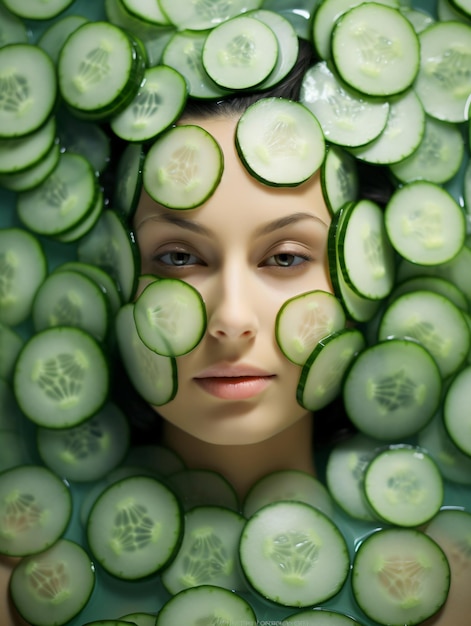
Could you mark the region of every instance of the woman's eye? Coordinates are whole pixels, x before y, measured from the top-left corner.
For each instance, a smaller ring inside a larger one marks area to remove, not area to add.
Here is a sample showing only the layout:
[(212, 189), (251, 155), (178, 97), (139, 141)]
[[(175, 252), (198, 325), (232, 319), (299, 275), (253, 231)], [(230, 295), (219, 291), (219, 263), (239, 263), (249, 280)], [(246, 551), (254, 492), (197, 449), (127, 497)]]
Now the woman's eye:
[(299, 265), (306, 262), (310, 260), (307, 256), (298, 255), (289, 253), (280, 253), (272, 256), (268, 258), (265, 264), (269, 266), (286, 267), (293, 267)]
[(162, 254), (157, 257), (160, 264), (176, 267), (184, 267), (190, 265), (198, 264), (200, 261), (196, 256), (191, 254), (187, 252), (179, 251), (175, 251)]

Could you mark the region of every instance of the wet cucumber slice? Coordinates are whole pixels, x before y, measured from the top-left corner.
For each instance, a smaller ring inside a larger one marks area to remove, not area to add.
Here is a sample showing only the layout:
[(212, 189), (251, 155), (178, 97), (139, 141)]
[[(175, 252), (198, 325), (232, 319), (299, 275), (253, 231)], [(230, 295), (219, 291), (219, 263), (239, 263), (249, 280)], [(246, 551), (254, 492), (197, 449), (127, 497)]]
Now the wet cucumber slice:
[(397, 441), (415, 434), (431, 420), (440, 403), (442, 384), (440, 372), (431, 354), (422, 346), (416, 342), (405, 339), (389, 339), (368, 347), (356, 359), (345, 376), (343, 391), (343, 396), (347, 413), (357, 428), (366, 435), (381, 441)]
[(84, 331), (71, 327), (55, 327), (37, 333), (28, 340), (21, 351), (16, 364), (13, 381), (15, 396), (20, 407), (28, 418), (38, 425), (48, 428), (62, 428), (73, 427), (88, 419), (102, 407), (107, 397), (109, 385), (109, 367), (102, 348), (94, 338)]
[(404, 445), (393, 445), (381, 451), (369, 462), (365, 470), (363, 480), (363, 487), (366, 499), (374, 514), (378, 519), (397, 526), (406, 527), (418, 527), (430, 521), (439, 511), (444, 499), (444, 487), (442, 478), (438, 467), (430, 456), (423, 450), (417, 447)]
[(337, 593), (342, 587), (347, 577), (351, 565), (346, 543), (339, 530), (329, 518), (318, 510), (304, 503), (292, 501), (269, 504), (258, 511), (247, 522), (240, 541), (240, 557), (242, 568), (247, 579), (255, 590), (265, 598), (277, 604), (289, 607), (305, 607), (315, 605), (325, 601)]
[(10, 590), (13, 603), (22, 617), (33, 626), (61, 626), (66, 624), (82, 610), (90, 599), (95, 583), (95, 569), (86, 551), (77, 543), (61, 538), (51, 547), (43, 552), (22, 559), (15, 568), (10, 578)]
[(368, 536), (359, 546), (353, 564), (352, 589), (355, 600), (369, 618), (384, 626), (414, 626), (422, 623), (438, 611), (446, 601), (450, 583), (450, 568), (444, 552), (431, 538), (418, 530), (395, 528), (377, 531)]
[(211, 506), (197, 506), (185, 514), (185, 530), (182, 543), (175, 558), (162, 574), (162, 581), (167, 590), (173, 595), (185, 589), (202, 585), (214, 585), (230, 590), (243, 590), (246, 586), (241, 573), (238, 561), (238, 547), (240, 538), (246, 519), (241, 515), (228, 509)]
[(53, 545), (64, 533), (72, 514), (72, 498), (67, 484), (55, 474), (45, 467), (33, 465), (23, 465), (3, 472), (0, 476), (0, 554), (12, 556), (24, 556), (39, 553)]
[(163, 568), (175, 554), (179, 544), (182, 531), (182, 516), (180, 506), (172, 491), (158, 480), (149, 476), (137, 475), (119, 480), (108, 487), (99, 495), (90, 512), (87, 525), (87, 537), (90, 548), (95, 558), (109, 573), (118, 578), (126, 580), (136, 580), (147, 576)]

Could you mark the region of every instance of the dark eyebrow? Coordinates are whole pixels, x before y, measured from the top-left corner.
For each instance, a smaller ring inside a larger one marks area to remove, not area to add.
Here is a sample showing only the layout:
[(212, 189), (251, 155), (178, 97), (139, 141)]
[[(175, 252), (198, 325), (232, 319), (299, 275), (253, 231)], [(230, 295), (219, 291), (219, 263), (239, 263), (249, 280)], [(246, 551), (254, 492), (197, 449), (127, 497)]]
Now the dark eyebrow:
[(327, 223), (323, 221), (320, 217), (310, 213), (298, 212), (293, 214), (281, 217), (260, 227), (257, 231), (257, 236), (261, 236), (266, 235), (290, 225), (295, 224), (300, 221), (308, 219), (318, 222), (324, 226), (328, 227)]
[[(311, 213), (298, 212), (274, 220), (260, 227), (256, 232), (257, 237), (270, 234), (285, 227), (307, 219), (316, 221), (326, 227), (329, 227), (321, 218)], [(161, 213), (153, 216), (149, 219), (157, 221), (163, 221), (204, 236), (209, 237), (213, 236), (210, 229), (195, 221), (187, 219), (175, 213)]]

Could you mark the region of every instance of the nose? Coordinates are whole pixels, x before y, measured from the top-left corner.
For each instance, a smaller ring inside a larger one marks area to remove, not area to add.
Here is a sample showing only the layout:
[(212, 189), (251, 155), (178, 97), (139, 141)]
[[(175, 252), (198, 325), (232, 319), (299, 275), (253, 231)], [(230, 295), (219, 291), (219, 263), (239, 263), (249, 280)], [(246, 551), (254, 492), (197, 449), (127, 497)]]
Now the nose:
[(211, 301), (207, 303), (208, 322), (207, 331), (209, 335), (222, 342), (239, 341), (248, 341), (256, 336), (259, 325), (259, 320), (256, 310), (256, 290), (249, 277), (239, 268), (229, 269), (221, 273), (220, 278), (214, 283), (211, 296)]

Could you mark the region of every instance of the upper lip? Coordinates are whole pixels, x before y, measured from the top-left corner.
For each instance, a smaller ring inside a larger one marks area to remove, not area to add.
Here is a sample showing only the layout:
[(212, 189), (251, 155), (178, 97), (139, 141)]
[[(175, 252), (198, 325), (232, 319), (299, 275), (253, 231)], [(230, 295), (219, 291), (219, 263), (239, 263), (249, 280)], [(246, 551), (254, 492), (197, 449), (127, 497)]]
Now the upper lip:
[(267, 377), (273, 375), (263, 369), (246, 364), (233, 365), (220, 363), (209, 367), (205, 369), (194, 378), (226, 378), (249, 377)]

